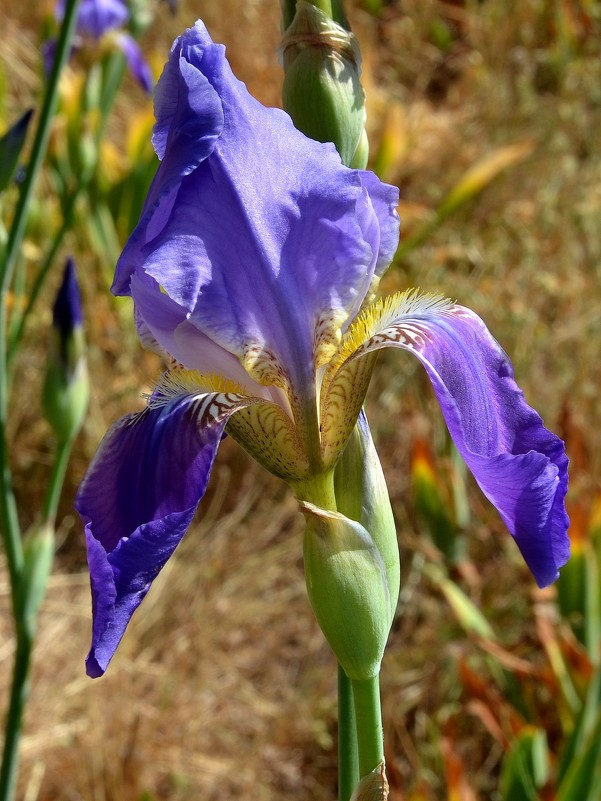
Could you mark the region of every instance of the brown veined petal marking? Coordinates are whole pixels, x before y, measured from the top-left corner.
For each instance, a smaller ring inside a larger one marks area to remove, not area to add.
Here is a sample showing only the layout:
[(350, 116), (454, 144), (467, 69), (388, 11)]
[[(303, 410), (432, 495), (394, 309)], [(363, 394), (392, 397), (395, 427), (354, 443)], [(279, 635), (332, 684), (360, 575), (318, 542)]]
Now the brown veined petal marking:
[(425, 334), (419, 326), (419, 317), (427, 314), (442, 313), (452, 304), (440, 295), (421, 294), (418, 289), (410, 289), (377, 301), (366, 308), (359, 314), (345, 335), (337, 354), (329, 365), (323, 380), (321, 410), (322, 456), (325, 467), (335, 463), (349, 435), (364, 401), (375, 360), (377, 350), (388, 345), (403, 342), (409, 347)]
[(297, 431), (290, 418), (282, 408), (275, 404), (265, 401), (260, 404), (250, 406), (237, 412), (230, 420), (226, 430), (252, 457), (273, 474), (286, 480), (302, 480), (309, 475), (309, 463)]
[(194, 416), (199, 429), (210, 426), (236, 411), (265, 402), (261, 399), (250, 396), (236, 383), (217, 375), (206, 375), (197, 371), (182, 369), (176, 369), (165, 373), (152, 394), (148, 396), (148, 408), (163, 407), (176, 398), (184, 395), (197, 396), (189, 411)]
[(365, 358), (352, 361), (348, 360), (330, 377), (326, 374), (322, 388), (321, 417), (320, 423), (321, 434), (322, 461), (325, 469), (335, 464), (341, 453), (355, 424), (365, 397), (373, 369), (378, 354), (370, 354)]

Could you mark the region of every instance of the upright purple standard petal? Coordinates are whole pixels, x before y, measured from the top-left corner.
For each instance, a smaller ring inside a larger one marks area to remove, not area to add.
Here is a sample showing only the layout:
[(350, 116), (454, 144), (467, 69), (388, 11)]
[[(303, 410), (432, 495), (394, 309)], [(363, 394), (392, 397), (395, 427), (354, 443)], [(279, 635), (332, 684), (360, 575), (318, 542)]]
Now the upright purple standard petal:
[[(214, 44), (200, 22), (177, 41), (157, 89), (155, 145), (163, 160), (139, 224), (119, 261), (113, 291), (128, 294), (131, 274), (145, 272), (184, 310), (190, 321), (215, 342), (253, 367), (273, 359), (286, 371), (288, 379), (299, 391), (312, 386), (315, 360), (316, 328), (326, 340), (358, 310), (374, 276), (379, 275), (394, 253), (399, 230), (395, 210), (399, 191), (378, 181), (371, 175), (343, 167), (334, 147), (311, 141), (296, 130), (286, 113), (261, 106), (232, 74), (221, 46)], [(223, 116), (220, 131), (214, 106), (216, 97)], [(182, 136), (182, 120), (186, 120), (187, 134)]]
[[(156, 120), (153, 135), (153, 144), (161, 162), (148, 193), (138, 224), (127, 243), (117, 265), (112, 288), (113, 294), (128, 295), (131, 275), (144, 261), (143, 250), (166, 225), (177, 197), (182, 180), (210, 155), (223, 129), (223, 109), (218, 95), (202, 72), (189, 64), (188, 58), (202, 58), (195, 43), (176, 40), (155, 90), (154, 105)], [(222, 46), (211, 44), (213, 48), (222, 51)]]
[(568, 482), (568, 462), (563, 442), (545, 427), (538, 413), (528, 405), (514, 379), (511, 362), (479, 317), (468, 309), (457, 305), (422, 302), (414, 297), (400, 303), (396, 314), (392, 302), (382, 313), (380, 326), (372, 325), (370, 339), (356, 351), (356, 356), (388, 346), (398, 347), (413, 352), (423, 364), (431, 381), (451, 435), (459, 451), (485, 494), (496, 507), (520, 549), (539, 586), (546, 586), (558, 578), (558, 570), (569, 558), (568, 520), (565, 508), (565, 498)]
[(214, 458), (228, 418), (233, 411), (246, 403), (235, 395), (213, 393), (206, 395), (177, 397), (167, 405), (124, 417), (110, 429), (103, 440), (78, 493), (76, 507), (85, 524), (93, 603), (93, 639), (87, 665), (88, 675), (96, 678), (104, 673), (133, 613), (144, 598), (151, 584), (182, 538), (206, 489)]

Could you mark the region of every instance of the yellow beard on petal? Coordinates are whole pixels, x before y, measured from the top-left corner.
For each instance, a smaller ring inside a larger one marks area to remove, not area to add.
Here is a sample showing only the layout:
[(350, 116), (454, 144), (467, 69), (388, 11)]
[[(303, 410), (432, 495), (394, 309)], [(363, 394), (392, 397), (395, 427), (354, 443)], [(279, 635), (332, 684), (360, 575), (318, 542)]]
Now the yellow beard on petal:
[(402, 319), (432, 313), (440, 313), (451, 307), (451, 302), (438, 295), (423, 294), (417, 289), (411, 289), (376, 301), (362, 310), (346, 332), (339, 347), (326, 368), (321, 389), (321, 447), (323, 462), (327, 465), (335, 463), (355, 423), (365, 397), (378, 349), (388, 342), (392, 342), (405, 335), (399, 323)]
[(242, 396), (248, 395), (248, 391), (241, 385), (218, 374), (203, 374), (198, 371), (181, 368), (171, 370), (163, 374), (153, 394), (146, 394), (151, 408), (157, 408), (165, 405), (179, 396), (204, 394), (214, 392), (235, 394)]
[(418, 288), (412, 288), (376, 301), (361, 312), (352, 324), (344, 337), (337, 355), (332, 364), (331, 372), (335, 373), (347, 360), (354, 356), (359, 355), (371, 339), (391, 326), (398, 323), (400, 318), (427, 313), (441, 313), (453, 305), (451, 301), (438, 294), (430, 294), (422, 293)]

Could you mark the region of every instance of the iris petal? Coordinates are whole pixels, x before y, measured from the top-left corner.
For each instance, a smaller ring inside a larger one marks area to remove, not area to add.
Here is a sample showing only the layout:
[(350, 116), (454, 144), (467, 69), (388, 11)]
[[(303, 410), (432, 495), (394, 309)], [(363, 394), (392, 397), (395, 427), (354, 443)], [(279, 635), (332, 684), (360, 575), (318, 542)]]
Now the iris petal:
[(414, 295), (410, 303), (404, 295), (391, 302), (379, 306), (380, 315), (366, 313), (356, 327), (367, 333), (366, 342), (355, 351), (354, 358), (387, 346), (399, 347), (415, 354), (427, 371), (453, 440), (484, 493), (496, 507), (519, 547), (539, 586), (545, 586), (557, 578), (559, 568), (569, 559), (568, 521), (564, 503), (568, 482), (568, 461), (562, 441), (546, 428), (537, 412), (529, 406), (514, 379), (510, 360), (478, 316), (466, 308), (430, 299), (422, 303)]
[(133, 613), (142, 601), (154, 580), (184, 535), (205, 492), (215, 455), (227, 421), (234, 411), (254, 401), (234, 394), (213, 392), (205, 394), (176, 397), (165, 405), (123, 418), (110, 429), (103, 440), (78, 493), (76, 507), (85, 524), (93, 603), (93, 641), (87, 663), (88, 674), (95, 678), (105, 671)]
[(143, 55), (141, 47), (133, 37), (126, 33), (120, 33), (117, 37), (117, 41), (126, 58), (127, 62), (132, 74), (146, 93), (152, 93), (154, 82), (151, 70)]
[(156, 122), (153, 135), (153, 143), (161, 161), (145, 202), (139, 222), (118, 261), (112, 289), (115, 294), (128, 295), (130, 276), (143, 260), (141, 250), (164, 226), (172, 210), (183, 177), (191, 173), (212, 151), (223, 128), (223, 111), (219, 97), (205, 76), (186, 59), (195, 57), (202, 60), (202, 54), (199, 50), (201, 41), (207, 49), (206, 58), (211, 50), (213, 59), (223, 58), (223, 46), (213, 44), (207, 34), (203, 36), (199, 32), (198, 40), (189, 40), (180, 47), (174, 46), (155, 90), (155, 108)]
[[(129, 18), (129, 11), (123, 0), (82, 0), (78, 10), (77, 27), (78, 33), (98, 39), (109, 31), (121, 27), (126, 24)], [(58, 0), (55, 13), (58, 19), (63, 19), (65, 11), (66, 0)]]
[[(200, 22), (177, 41), (168, 66), (159, 83), (155, 143), (163, 162), (142, 218), (120, 261), (113, 291), (126, 292), (132, 271), (146, 271), (186, 312), (200, 331), (240, 359), (260, 384), (290, 382), (300, 390), (312, 391), (315, 359), (323, 340), (328, 344), (350, 315), (356, 313), (374, 277), (391, 258), (399, 231), (396, 210), (398, 189), (384, 185), (368, 174), (343, 167), (333, 146), (311, 141), (295, 129), (286, 113), (261, 106), (233, 75), (220, 47), (214, 45)], [(179, 107), (184, 106), (192, 136), (177, 136)], [(214, 123), (219, 114), (207, 115), (207, 106), (216, 99), (223, 116), (222, 130)], [(202, 102), (192, 100), (197, 91)]]
[[(133, 275), (131, 282), (131, 293), (135, 303), (138, 332), (143, 344), (152, 344), (148, 334), (156, 340), (162, 352), (168, 354), (187, 369), (196, 370), (206, 375), (213, 374), (219, 375), (244, 387), (249, 395), (274, 401), (283, 405), (284, 399), (275, 389), (263, 387), (250, 379), (237, 358), (203, 334), (189, 321), (186, 311), (163, 292), (155, 281), (148, 276)], [(149, 350), (158, 350), (150, 345)]]

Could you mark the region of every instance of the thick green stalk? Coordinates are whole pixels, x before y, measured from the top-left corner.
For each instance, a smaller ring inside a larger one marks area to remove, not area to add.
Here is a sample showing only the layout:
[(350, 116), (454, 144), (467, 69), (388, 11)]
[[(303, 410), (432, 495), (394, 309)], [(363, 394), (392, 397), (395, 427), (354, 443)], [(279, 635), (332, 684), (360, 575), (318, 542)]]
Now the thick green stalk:
[(302, 481), (291, 483), (293, 489), (296, 496), (299, 501), (306, 501), (325, 510), (332, 511), (337, 511), (336, 497), (334, 490), (334, 476), (333, 472), (316, 474)]
[(379, 684), (379, 675), (367, 680), (353, 680), (352, 685), (355, 708), (359, 764), (359, 770), (361, 778), (368, 775), (378, 767), (384, 760), (383, 730), (382, 723)]
[(339, 779), (338, 794), (339, 801), (349, 801), (355, 788), (359, 781), (359, 768), (357, 744), (355, 712), (351, 682), (340, 665), (338, 665), (338, 775)]

